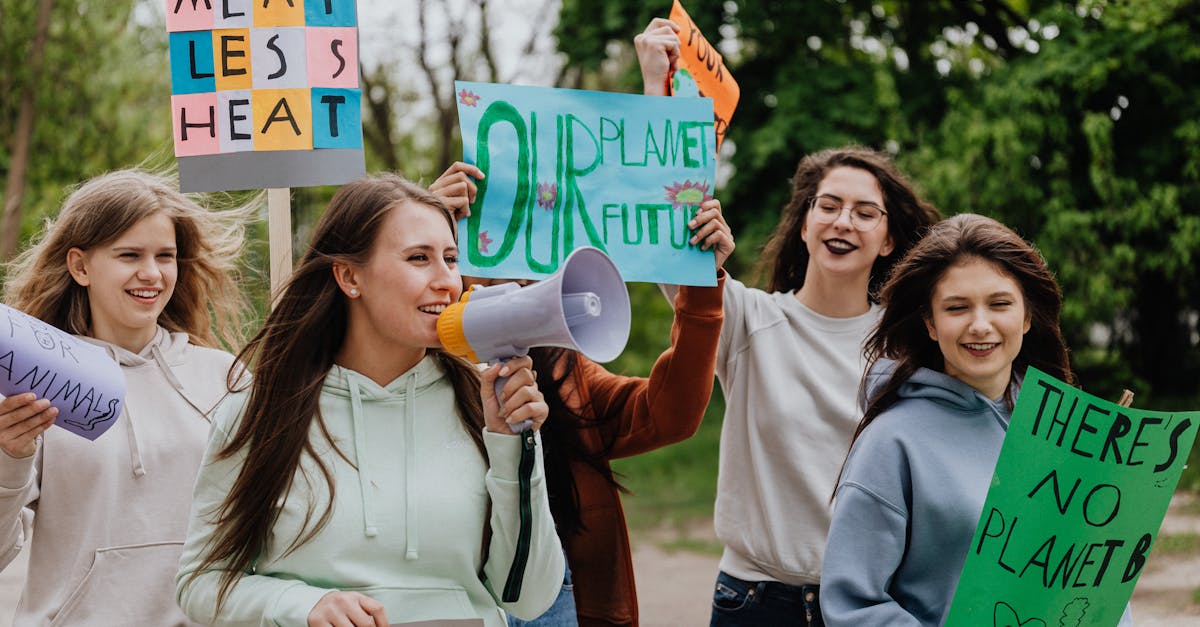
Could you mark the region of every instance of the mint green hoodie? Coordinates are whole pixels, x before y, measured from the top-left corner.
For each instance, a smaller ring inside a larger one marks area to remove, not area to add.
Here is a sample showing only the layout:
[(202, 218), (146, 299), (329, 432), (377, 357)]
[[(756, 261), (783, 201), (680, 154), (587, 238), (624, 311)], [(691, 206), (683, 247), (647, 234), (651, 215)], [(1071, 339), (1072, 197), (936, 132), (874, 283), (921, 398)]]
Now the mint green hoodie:
[[(488, 627), (505, 625), (500, 608), (522, 618), (534, 618), (551, 605), (561, 585), (565, 563), (547, 503), (539, 439), (532, 483), (533, 528), (531, 550), (519, 601), (503, 605), (499, 600), (515, 551), (518, 526), (518, 468), (521, 438), (483, 431), (489, 461), (482, 458), (458, 419), (452, 386), (432, 356), (384, 387), (353, 371), (335, 365), (326, 377), (320, 396), (320, 411), (336, 446), (354, 465), (339, 456), (314, 422), (309, 436), (333, 475), (337, 494), (329, 521), (316, 535), (289, 553), (285, 552), (299, 535), (311, 506), (316, 520), (329, 502), (329, 491), (312, 458), (303, 457), (290, 492), (279, 503), (281, 510), (253, 572), (243, 573), (225, 600), (220, 616), (214, 616), (221, 570), (210, 570), (192, 578), (213, 535), (212, 516), (230, 490), (245, 457), (243, 453), (218, 461), (213, 459), (235, 432), (249, 394), (234, 394), (216, 410), (209, 445), (196, 484), (190, 524), (176, 581), (178, 602), (186, 614), (198, 622), (225, 625), (306, 625), (309, 613), (322, 596), (333, 590), (358, 591), (383, 603), (391, 623), (427, 620), (482, 618)], [(490, 552), (484, 565), (481, 544), (489, 495), (492, 503)]]

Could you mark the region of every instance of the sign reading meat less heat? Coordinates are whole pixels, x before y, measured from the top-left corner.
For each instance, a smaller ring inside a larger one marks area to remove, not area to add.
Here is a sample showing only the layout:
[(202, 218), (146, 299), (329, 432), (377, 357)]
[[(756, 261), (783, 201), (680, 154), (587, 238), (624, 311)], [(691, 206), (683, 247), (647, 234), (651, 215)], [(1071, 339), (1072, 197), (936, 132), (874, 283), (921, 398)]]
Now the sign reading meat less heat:
[(364, 175), (360, 103), (356, 0), (165, 0), (172, 81), (172, 114), (175, 152), (179, 162), (180, 185), (184, 192), (290, 187), (342, 183)]

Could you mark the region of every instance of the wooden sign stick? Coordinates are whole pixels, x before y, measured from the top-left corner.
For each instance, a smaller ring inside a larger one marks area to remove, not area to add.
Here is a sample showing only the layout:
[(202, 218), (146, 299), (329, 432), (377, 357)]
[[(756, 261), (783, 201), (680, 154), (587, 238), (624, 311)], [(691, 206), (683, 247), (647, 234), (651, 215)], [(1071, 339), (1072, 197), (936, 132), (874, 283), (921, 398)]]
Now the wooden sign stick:
[(272, 308), (280, 293), (284, 284), (292, 272), (292, 236), (291, 223), (290, 188), (270, 188), (268, 192), (268, 216), (271, 298)]
[(1133, 401), (1134, 393), (1130, 390), (1124, 389), (1119, 400), (1118, 399), (1117, 404), (1123, 407), (1130, 407)]

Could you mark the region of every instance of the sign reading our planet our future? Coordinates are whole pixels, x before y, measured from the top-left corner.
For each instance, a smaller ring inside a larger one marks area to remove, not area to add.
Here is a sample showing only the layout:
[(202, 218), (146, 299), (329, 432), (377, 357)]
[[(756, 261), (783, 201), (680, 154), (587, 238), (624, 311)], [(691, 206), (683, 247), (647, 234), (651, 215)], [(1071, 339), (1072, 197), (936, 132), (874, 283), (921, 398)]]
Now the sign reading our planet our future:
[(703, 202), (712, 198), (715, 182), (715, 143), (712, 99), (704, 98), (675, 98), (483, 83), (455, 82), (465, 160), (484, 171), (470, 215), (459, 228), (460, 266), (464, 275), (497, 278), (543, 278), (554, 272), (575, 247), (593, 246), (609, 254), (626, 280), (690, 285), (715, 285), (713, 253), (690, 241), (692, 234), (688, 224)]

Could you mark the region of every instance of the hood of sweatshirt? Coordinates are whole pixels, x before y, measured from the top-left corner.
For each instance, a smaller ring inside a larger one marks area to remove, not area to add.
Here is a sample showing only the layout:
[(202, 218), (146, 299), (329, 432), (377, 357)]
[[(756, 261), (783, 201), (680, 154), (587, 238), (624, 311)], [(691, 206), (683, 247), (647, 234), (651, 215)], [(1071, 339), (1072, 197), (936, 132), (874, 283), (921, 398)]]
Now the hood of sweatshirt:
[[(165, 328), (158, 326), (154, 337), (138, 354), (111, 343), (87, 336), (75, 336), (84, 341), (102, 348), (124, 368), (156, 367), (171, 385), (175, 392), (207, 419), (212, 407), (195, 399), (190, 395), (172, 367), (182, 364), (189, 341), (188, 334), (180, 332), (169, 332)], [(146, 471), (139, 448), (134, 413), (127, 402), (123, 409), (125, 416), (126, 432), (130, 448), (132, 472), (137, 477), (145, 476)]]
[[(925, 399), (961, 412), (972, 413), (981, 413), (990, 412), (1000, 425), (1006, 430), (1011, 416), (1011, 411), (1004, 398), (994, 401), (963, 381), (941, 372), (921, 367), (897, 389), (897, 396), (902, 399)], [(895, 369), (895, 361), (887, 359), (880, 359), (869, 368), (864, 387), (864, 399), (871, 398), (887, 383)], [(1019, 385), (1018, 379), (1014, 377), (1012, 395), (1015, 398)]]
[(372, 491), (371, 463), (368, 456), (366, 416), (372, 405), (395, 404), (401, 407), (401, 415), (396, 416), (404, 433), (404, 449), (401, 453), (406, 465), (405, 480), (406, 508), (406, 560), (416, 560), (419, 556), (419, 541), (417, 527), (409, 517), (416, 511), (414, 486), (409, 484), (417, 474), (415, 463), (417, 456), (414, 447), (417, 418), (417, 402), (423, 391), (441, 381), (445, 375), (433, 355), (428, 355), (416, 365), (383, 387), (361, 373), (334, 364), (325, 379), (321, 395), (343, 399), (349, 409), (349, 418), (352, 431), (354, 458), (358, 471), (359, 492), (364, 512), (364, 536), (373, 537), (378, 533)]

